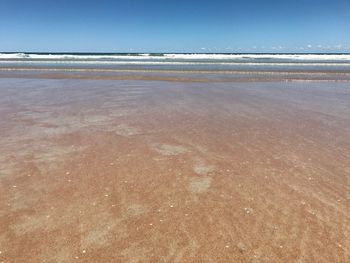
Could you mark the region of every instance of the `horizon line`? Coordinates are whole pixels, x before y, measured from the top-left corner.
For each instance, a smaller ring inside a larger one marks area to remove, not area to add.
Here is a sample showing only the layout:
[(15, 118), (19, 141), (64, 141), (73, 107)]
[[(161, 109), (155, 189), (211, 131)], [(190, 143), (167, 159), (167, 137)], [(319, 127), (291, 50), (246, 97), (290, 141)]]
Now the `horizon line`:
[(76, 52), (72, 51), (55, 51), (51, 52), (51, 51), (46, 52), (42, 51), (0, 51), (0, 53), (5, 54), (27, 53), (32, 54), (321, 54), (328, 54), (332, 55), (333, 54), (337, 54), (341, 55), (342, 54), (346, 54), (350, 55), (350, 51), (344, 52), (290, 52), (146, 52), (148, 51), (142, 52), (93, 52), (89, 51), (85, 52), (81, 51)]

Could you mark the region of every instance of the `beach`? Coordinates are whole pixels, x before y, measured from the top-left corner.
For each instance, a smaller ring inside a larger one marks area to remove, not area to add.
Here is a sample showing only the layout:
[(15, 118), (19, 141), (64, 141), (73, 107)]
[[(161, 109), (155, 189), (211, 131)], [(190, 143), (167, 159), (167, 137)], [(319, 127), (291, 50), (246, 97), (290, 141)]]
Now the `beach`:
[(241, 69), (218, 72), (211, 69), (183, 72), (172, 68), (164, 72), (158, 69), (88, 69), (84, 67), (27, 67), (22, 65), (17, 66), (1, 65), (0, 78), (0, 262), (298, 262), (350, 262), (350, 71), (325, 69), (307, 70), (279, 70)]

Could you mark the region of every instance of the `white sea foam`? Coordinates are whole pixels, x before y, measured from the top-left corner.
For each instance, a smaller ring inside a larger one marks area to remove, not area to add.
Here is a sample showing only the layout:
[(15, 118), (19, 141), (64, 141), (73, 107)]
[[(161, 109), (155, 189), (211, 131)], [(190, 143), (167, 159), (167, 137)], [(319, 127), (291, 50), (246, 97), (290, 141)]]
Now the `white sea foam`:
[(139, 54), (132, 54), (128, 55), (118, 54), (113, 55), (107, 54), (45, 54), (23, 53), (0, 53), (0, 59), (3, 60), (9, 59), (26, 60), (90, 60), (94, 61), (103, 60), (134, 60), (139, 61), (150, 60), (154, 61), (175, 60), (192, 60), (197, 61), (208, 60), (212, 61), (219, 60), (244, 60), (242, 61), (251, 60), (264, 60), (269, 59), (299, 61), (350, 61), (350, 54), (169, 54), (155, 55), (147, 53)]
[(350, 60), (350, 54), (164, 54), (164, 57), (176, 59), (196, 59), (200, 60), (207, 59), (225, 60), (236, 59), (276, 59), (299, 60), (322, 60), (326, 61), (333, 60)]
[[(297, 63), (278, 63), (270, 62), (272, 63), (260, 62), (257, 63), (253, 62), (200, 62), (176, 61), (97, 61), (85, 60), (77, 61), (69, 60), (71, 61), (59, 60), (48, 61), (46, 60), (39, 60), (34, 62), (37, 64), (68, 64), (72, 65), (75, 64), (77, 65), (82, 64), (91, 65), (95, 64), (116, 65), (211, 65), (234, 66), (275, 66), (298, 67), (302, 66), (319, 67), (325, 66), (330, 67), (350, 67), (350, 63), (333, 63), (314, 62), (304, 63), (303, 62)], [(0, 64), (7, 64), (11, 65), (22, 64), (33, 64), (33, 61), (27, 60), (0, 60)]]
[(0, 53), (0, 59), (31, 59), (54, 60), (94, 60), (123, 59), (127, 60), (138, 59), (142, 60), (143, 59), (148, 59), (150, 56), (150, 54), (130, 55), (89, 55), (67, 54), (36, 54), (14, 53)]

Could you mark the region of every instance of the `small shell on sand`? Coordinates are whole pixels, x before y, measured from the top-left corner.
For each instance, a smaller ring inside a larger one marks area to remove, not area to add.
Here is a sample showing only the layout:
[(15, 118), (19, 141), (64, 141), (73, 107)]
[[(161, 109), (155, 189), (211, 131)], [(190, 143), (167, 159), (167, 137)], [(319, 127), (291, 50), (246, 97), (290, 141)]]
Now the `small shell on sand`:
[(244, 208), (244, 209), (247, 214), (251, 214), (253, 211), (253, 209), (249, 208)]

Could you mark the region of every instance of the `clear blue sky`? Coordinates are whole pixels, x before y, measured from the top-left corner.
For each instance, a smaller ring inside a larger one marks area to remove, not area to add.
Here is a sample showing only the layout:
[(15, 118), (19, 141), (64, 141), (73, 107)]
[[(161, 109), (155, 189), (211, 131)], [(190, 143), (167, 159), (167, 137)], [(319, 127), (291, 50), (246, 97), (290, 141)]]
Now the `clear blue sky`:
[(195, 0), (94, 0), (0, 0), (0, 51), (32, 51), (55, 52), (65, 51), (76, 52), (232, 52), (350, 52), (350, 0)]

